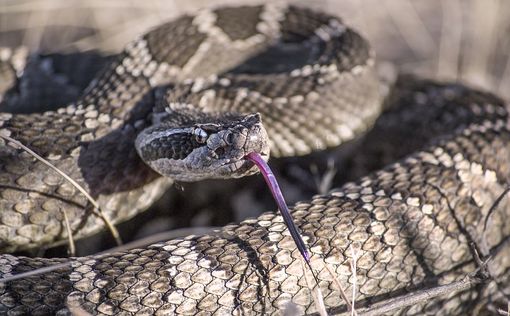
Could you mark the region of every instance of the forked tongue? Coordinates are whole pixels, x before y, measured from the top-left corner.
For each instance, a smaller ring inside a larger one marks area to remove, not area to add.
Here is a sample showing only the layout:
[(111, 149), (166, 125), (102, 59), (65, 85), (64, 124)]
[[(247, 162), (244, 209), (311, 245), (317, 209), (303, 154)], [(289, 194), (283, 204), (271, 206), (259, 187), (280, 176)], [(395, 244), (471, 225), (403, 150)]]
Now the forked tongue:
[(297, 247), (317, 282), (318, 281), (310, 265), (310, 256), (306, 246), (293, 220), (276, 179), (268, 165), (258, 153), (253, 152), (244, 157), (254, 163), (259, 169), (269, 187), (272, 194), (277, 204), (286, 225)]

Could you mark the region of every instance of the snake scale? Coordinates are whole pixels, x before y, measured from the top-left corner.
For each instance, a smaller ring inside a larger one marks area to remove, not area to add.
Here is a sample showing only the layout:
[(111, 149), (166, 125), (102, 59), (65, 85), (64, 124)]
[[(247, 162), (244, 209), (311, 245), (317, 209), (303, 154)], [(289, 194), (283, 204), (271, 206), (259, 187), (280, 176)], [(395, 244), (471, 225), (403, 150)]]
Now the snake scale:
[[(82, 184), (100, 203), (107, 216), (116, 222), (128, 219), (149, 206), (173, 181), (153, 171), (141, 161), (133, 144), (138, 135), (150, 135), (136, 142), (141, 155), (150, 162), (169, 155), (181, 169), (227, 167), (236, 176), (255, 171), (246, 161), (216, 165), (210, 162), (223, 159), (231, 143), (256, 144), (247, 150), (271, 151), (272, 156), (303, 155), (343, 143), (370, 129), (383, 107), (373, 54), (365, 40), (335, 17), (293, 6), (265, 5), (204, 10), (193, 16), (184, 16), (158, 27), (132, 42), (91, 84), (79, 101), (55, 111), (27, 114), (0, 113), (0, 132), (24, 143)], [(291, 211), (310, 250), (325, 304), (331, 314), (348, 310), (323, 263), (329, 264), (348, 292), (356, 282), (358, 309), (407, 293), (460, 280), (480, 267), (475, 252), (487, 259), (485, 282), (390, 312), (409, 315), (441, 315), (487, 314), (505, 306), (510, 292), (509, 199), (501, 198), (510, 181), (510, 128), (507, 105), (496, 96), (459, 85), (402, 76), (394, 85), (385, 103), (386, 113), (375, 125), (376, 130), (394, 135), (394, 148), (407, 147), (411, 153), (397, 162), (323, 195), (296, 204)], [(281, 314), (291, 300), (301, 312), (312, 313), (316, 311), (298, 252), (279, 214), (270, 213), (223, 228), (215, 234), (182, 238), (110, 255), (60, 259), (31, 258), (0, 254), (0, 276), (5, 277), (58, 263), (71, 262), (58, 270), (0, 284), (0, 312), (9, 315), (69, 315), (75, 306), (95, 315), (186, 315)], [(74, 236), (81, 237), (97, 231), (105, 226), (76, 189), (24, 152), (3, 142), (0, 146), (0, 247), (4, 253), (53, 243), (66, 237), (62, 212), (67, 213)], [(223, 145), (214, 147), (206, 163), (192, 159), (182, 163), (211, 140)], [(217, 121), (227, 120), (241, 130), (242, 140), (218, 131)], [(150, 137), (155, 131), (182, 147), (158, 147)], [(356, 281), (350, 268), (353, 248), (358, 253)], [(154, 123), (178, 129), (168, 135)], [(167, 164), (152, 166), (159, 171), (168, 171)], [(204, 177), (201, 173), (187, 179), (194, 180)], [(259, 134), (250, 137), (253, 125)]]

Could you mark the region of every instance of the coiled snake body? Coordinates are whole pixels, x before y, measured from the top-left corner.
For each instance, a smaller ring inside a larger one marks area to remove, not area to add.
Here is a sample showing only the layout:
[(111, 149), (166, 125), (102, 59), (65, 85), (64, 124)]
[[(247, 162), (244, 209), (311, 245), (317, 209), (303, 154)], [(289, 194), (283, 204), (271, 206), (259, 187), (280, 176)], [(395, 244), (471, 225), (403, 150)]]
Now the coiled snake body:
[[(0, 114), (0, 131), (34, 149), (87, 188), (114, 221), (124, 220), (149, 206), (172, 181), (159, 176), (142, 162), (137, 153), (156, 171), (180, 180), (196, 180), (208, 177), (240, 176), (254, 172), (252, 166), (241, 158), (250, 150), (277, 156), (301, 155), (348, 141), (370, 128), (383, 108), (372, 54), (365, 40), (334, 17), (300, 8), (268, 5), (205, 10), (194, 16), (185, 16), (161, 26), (136, 40), (94, 81), (79, 101), (57, 111), (38, 114)], [(354, 281), (350, 267), (352, 248), (359, 252), (356, 275), (357, 299), (360, 308), (407, 293), (457, 281), (479, 268), (475, 253), (491, 259), (484, 268), (489, 276), (487, 282), (397, 310), (405, 314), (460, 314), (491, 311), (506, 304), (509, 288), (508, 203), (504, 198), (495, 203), (508, 186), (510, 171), (510, 139), (507, 106), (495, 96), (458, 85), (441, 84), (404, 76), (393, 89), (388, 117), (376, 126), (391, 133), (397, 125), (409, 126), (407, 138), (418, 144), (410, 156), (362, 179), (293, 207), (293, 216), (312, 252), (312, 265), (317, 272), (325, 303), (331, 313), (346, 311), (346, 306), (323, 264), (329, 264), (348, 291)], [(315, 311), (310, 288), (303, 276), (299, 254), (279, 215), (272, 213), (223, 228), (217, 235), (192, 236), (104, 257), (47, 259), (0, 255), (0, 276), (7, 276), (71, 260), (70, 267), (0, 285), (0, 311), (7, 314), (70, 314), (70, 308), (79, 307), (92, 314), (182, 314), (186, 315), (280, 313), (290, 300), (306, 313)], [(1, 209), (0, 246), (5, 252), (51, 243), (64, 238), (63, 211), (67, 213), (74, 236), (83, 236), (103, 228), (103, 222), (97, 218), (79, 193), (52, 171), (23, 152), (3, 143), (0, 148)]]

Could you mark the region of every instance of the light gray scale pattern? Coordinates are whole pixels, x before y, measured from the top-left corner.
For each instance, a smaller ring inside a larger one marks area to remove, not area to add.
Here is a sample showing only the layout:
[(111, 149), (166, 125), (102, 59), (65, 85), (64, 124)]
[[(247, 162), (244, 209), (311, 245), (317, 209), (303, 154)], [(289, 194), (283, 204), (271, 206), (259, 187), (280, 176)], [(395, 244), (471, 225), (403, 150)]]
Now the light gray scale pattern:
[[(184, 181), (229, 175), (210, 173), (217, 162), (236, 177), (255, 172), (251, 165), (224, 157), (227, 152), (238, 158), (251, 149), (275, 156), (302, 155), (341, 144), (370, 129), (383, 107), (372, 53), (365, 40), (334, 17), (300, 8), (271, 5), (208, 10), (164, 24), (131, 43), (91, 85), (79, 101), (53, 112), (34, 114), (0, 114), (0, 132), (26, 144), (81, 183), (100, 203), (114, 223), (124, 220), (147, 208), (173, 180), (158, 176), (139, 157), (158, 171)], [(464, 315), (468, 313), (488, 313), (506, 305), (509, 288), (510, 227), (508, 198), (489, 210), (510, 183), (510, 135), (507, 105), (495, 96), (458, 85), (441, 84), (404, 76), (392, 90), (389, 120), (375, 126), (389, 132), (400, 126), (412, 126), (402, 134), (412, 140), (414, 153), (389, 166), (326, 194), (296, 204), (291, 211), (310, 249), (326, 307), (333, 314), (347, 309), (323, 264), (329, 265), (349, 292), (354, 281), (350, 268), (352, 246), (359, 252), (357, 276), (358, 309), (412, 291), (459, 280), (477, 269), (473, 248), (484, 258), (490, 255), (487, 280), (478, 286), (400, 309), (396, 314)], [(299, 254), (279, 214), (268, 213), (237, 225), (225, 226), (217, 235), (191, 236), (107, 256), (60, 259), (25, 258), (5, 254), (0, 256), (0, 276), (4, 277), (61, 262), (71, 262), (69, 267), (0, 285), (0, 312), (10, 315), (68, 315), (76, 306), (91, 314), (114, 315), (194, 315), (267, 314), (280, 313), (291, 299), (302, 312), (316, 312), (309, 286), (305, 281)], [(0, 246), (5, 252), (51, 244), (66, 237), (62, 212), (66, 211), (76, 238), (101, 230), (104, 225), (74, 188), (30, 156), (3, 143), (0, 147)], [(189, 175), (174, 171), (183, 169), (196, 173)], [(181, 144), (177, 149), (167, 144)]]

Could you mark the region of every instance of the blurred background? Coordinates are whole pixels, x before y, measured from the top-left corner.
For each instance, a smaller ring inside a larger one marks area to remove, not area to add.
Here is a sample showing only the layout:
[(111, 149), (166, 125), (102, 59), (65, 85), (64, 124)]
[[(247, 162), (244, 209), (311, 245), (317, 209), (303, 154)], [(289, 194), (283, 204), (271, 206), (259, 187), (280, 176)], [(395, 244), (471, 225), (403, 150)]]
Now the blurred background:
[[(354, 27), (370, 40), (379, 59), (394, 63), (403, 71), (443, 80), (458, 81), (494, 92), (510, 100), (510, 1), (506, 0), (309, 0), (305, 1), (287, 1), (341, 16), (347, 24)], [(51, 91), (46, 92), (58, 106), (76, 98), (92, 77), (81, 75), (99, 70), (109, 59), (103, 57), (119, 52), (125, 44), (149, 29), (184, 13), (192, 13), (203, 7), (260, 3), (264, 1), (230, 0), (213, 1), (209, 0), (107, 0), (0, 0), (0, 60), (33, 53), (48, 54), (60, 54), (54, 65), (72, 65), (71, 80), (64, 83), (56, 82)], [(256, 216), (262, 212), (276, 209), (260, 176), (251, 179), (176, 185), (153, 209), (119, 226), (126, 241), (162, 232), (171, 232), (183, 227), (203, 227), (222, 226), (229, 222), (238, 222), (249, 216)], [(332, 176), (327, 172), (339, 172), (338, 166), (302, 164), (275, 161), (274, 166), (285, 165), (284, 171), (276, 170), (289, 203), (303, 199), (330, 187)], [(92, 253), (114, 245), (107, 233), (79, 242), (78, 255)], [(80, 55), (84, 63), (66, 55), (93, 51), (90, 55)], [(49, 250), (46, 255), (65, 255), (65, 249)], [(33, 107), (33, 98), (24, 102)], [(186, 230), (173, 235), (185, 234), (193, 231)], [(34, 72), (44, 68), (36, 64)], [(342, 180), (332, 183), (340, 186)]]
[[(287, 1), (317, 8), (341, 16), (349, 24), (355, 27), (371, 41), (380, 59), (393, 61), (405, 69), (432, 77), (453, 80), (459, 80), (494, 91), (506, 97), (510, 97), (510, 2), (506, 0), (310, 0), (306, 1)], [(231, 0), (109, 0), (0, 0), (0, 46), (26, 46), (31, 51), (54, 52), (84, 51), (93, 49), (111, 53), (118, 52), (127, 42), (148, 29), (183, 13), (191, 13), (200, 8), (230, 4), (241, 4), (260, 3), (265, 1)]]

